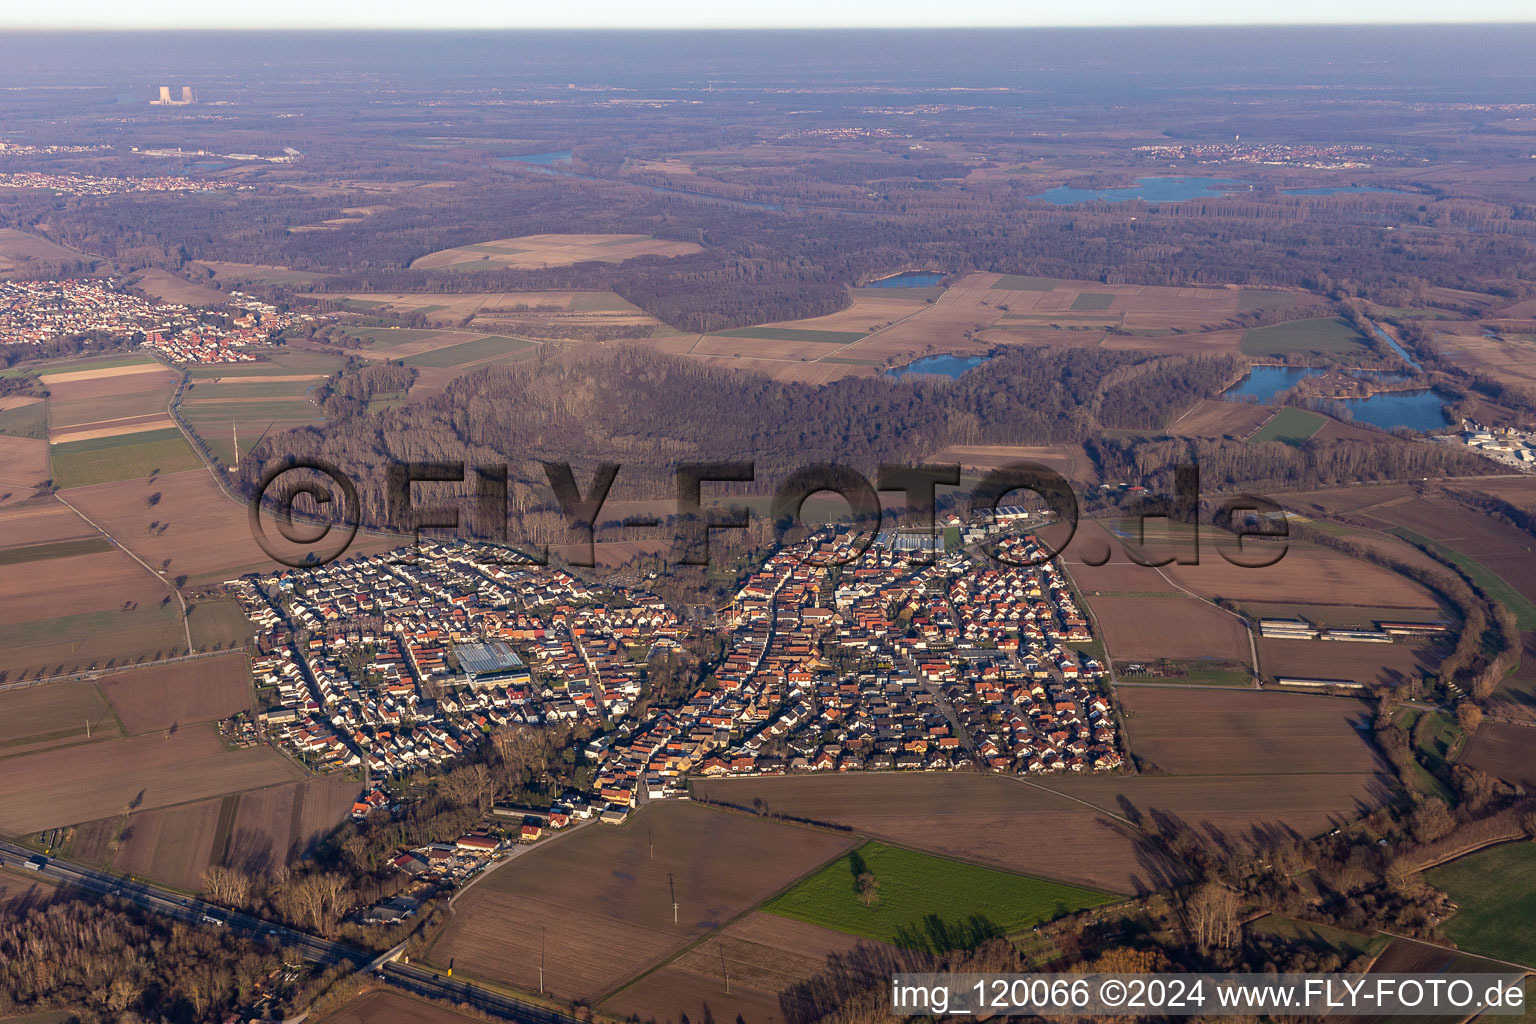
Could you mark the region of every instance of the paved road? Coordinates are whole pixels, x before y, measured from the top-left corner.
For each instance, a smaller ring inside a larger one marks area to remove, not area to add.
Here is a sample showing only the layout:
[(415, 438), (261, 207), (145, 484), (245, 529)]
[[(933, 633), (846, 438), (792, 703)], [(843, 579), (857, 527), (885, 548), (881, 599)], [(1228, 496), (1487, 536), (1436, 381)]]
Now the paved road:
[[(88, 891), (111, 896), (174, 919), (214, 927), (225, 927), (246, 934), (268, 938), (301, 955), (306, 961), (326, 967), (349, 963), (392, 985), (420, 995), (468, 1004), (496, 1017), (521, 1024), (582, 1024), (577, 1018), (486, 989), (470, 982), (443, 977), (426, 969), (389, 960), (402, 946), (381, 957), (360, 949), (324, 939), (147, 884), (50, 857), (37, 874), (53, 881), (75, 885)], [(32, 851), (0, 839), (0, 863), (18, 869), (36, 854)]]

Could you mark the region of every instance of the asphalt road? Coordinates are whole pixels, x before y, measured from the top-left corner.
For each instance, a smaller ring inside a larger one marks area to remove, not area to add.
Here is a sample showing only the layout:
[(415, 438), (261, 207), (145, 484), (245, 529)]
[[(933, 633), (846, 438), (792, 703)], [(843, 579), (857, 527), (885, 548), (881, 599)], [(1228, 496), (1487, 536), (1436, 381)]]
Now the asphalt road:
[[(359, 970), (372, 969), (375, 977), (411, 993), (470, 1005), (496, 1017), (521, 1024), (580, 1024), (577, 1018), (486, 989), (471, 982), (443, 977), (429, 970), (386, 960), (369, 952), (318, 937), (154, 886), (50, 857), (38, 876), (115, 898), (168, 917), (208, 927), (226, 927), (245, 934), (267, 938), (299, 953), (306, 961), (325, 967), (349, 963)], [(35, 852), (0, 839), (0, 864), (25, 871), (25, 865)]]

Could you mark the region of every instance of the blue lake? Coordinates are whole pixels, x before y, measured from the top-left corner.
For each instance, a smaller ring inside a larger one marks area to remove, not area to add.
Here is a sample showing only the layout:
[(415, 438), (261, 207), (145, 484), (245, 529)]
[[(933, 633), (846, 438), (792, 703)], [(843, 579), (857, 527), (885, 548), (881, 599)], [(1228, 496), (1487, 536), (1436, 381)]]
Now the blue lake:
[(928, 287), (938, 285), (944, 276), (942, 272), (909, 271), (875, 281), (862, 286), (866, 288), (907, 288)]
[(1094, 201), (1115, 202), (1142, 200), (1153, 202), (1179, 202), (1202, 198), (1213, 198), (1250, 188), (1247, 183), (1234, 180), (1204, 177), (1149, 177), (1138, 179), (1135, 185), (1095, 189), (1085, 189), (1062, 185), (1031, 197), (1059, 205), (1069, 205)]
[(887, 376), (899, 378), (911, 374), (946, 376), (955, 380), (967, 371), (987, 361), (987, 356), (935, 355), (919, 359), (906, 365), (892, 368), (886, 372)]
[(1405, 427), (1418, 431), (1432, 431), (1446, 426), (1449, 421), (1443, 412), (1443, 402), (1450, 398), (1428, 389), (1408, 392), (1383, 392), (1364, 399), (1344, 400), (1341, 404), (1350, 410), (1355, 420), (1389, 430)]
[[(1378, 393), (1367, 398), (1340, 400), (1339, 404), (1349, 409), (1354, 420), (1389, 430), (1405, 427), (1418, 431), (1431, 431), (1445, 426), (1449, 422), (1441, 406), (1450, 398), (1426, 387), (1422, 390)], [(1229, 401), (1251, 396), (1262, 405), (1306, 378), (1320, 375), (1325, 371), (1318, 368), (1269, 366), (1254, 366), (1247, 377), (1223, 394)], [(1351, 371), (1354, 376), (1397, 384), (1406, 379), (1403, 375), (1377, 371)]]
[(1275, 395), (1292, 387), (1307, 377), (1318, 375), (1324, 371), (1313, 368), (1277, 366), (1253, 366), (1247, 376), (1223, 394), (1228, 400), (1254, 398), (1261, 404), (1271, 401)]

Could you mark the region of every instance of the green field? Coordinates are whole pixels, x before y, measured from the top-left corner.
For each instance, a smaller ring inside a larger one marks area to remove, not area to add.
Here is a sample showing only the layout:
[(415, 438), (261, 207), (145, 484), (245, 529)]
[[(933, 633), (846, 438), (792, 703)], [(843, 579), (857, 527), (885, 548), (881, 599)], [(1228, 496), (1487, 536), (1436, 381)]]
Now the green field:
[(1308, 319), (1249, 329), (1238, 346), (1243, 354), (1255, 357), (1283, 358), (1288, 355), (1339, 355), (1364, 353), (1370, 350), (1369, 342), (1352, 326), (1342, 319), (1335, 317)]
[(1249, 443), (1277, 441), (1292, 445), (1299, 445), (1314, 436), (1328, 422), (1324, 416), (1297, 408), (1288, 406), (1283, 408), (1261, 428), (1248, 438)]
[(1461, 908), (1442, 925), (1443, 931), (1458, 947), (1474, 953), (1533, 967), (1536, 961), (1536, 842), (1517, 842), (1486, 849), (1424, 873), (1429, 883), (1446, 892)]
[(235, 364), (212, 364), (191, 366), (186, 369), (194, 379), (217, 377), (241, 377), (281, 375), (319, 374), (328, 375), (337, 372), (345, 361), (344, 357), (328, 353), (284, 348), (271, 355), (267, 361)]
[(47, 409), (46, 402), (36, 402), (31, 404), (0, 411), (0, 434), (31, 439), (45, 439), (47, 435)]
[(1243, 288), (1240, 294), (1237, 307), (1239, 311), (1252, 311), (1268, 308), (1288, 308), (1296, 304), (1298, 297), (1295, 293), (1258, 289)]
[(713, 333), (709, 337), (748, 338), (787, 341), (798, 341), (835, 344), (847, 344), (858, 341), (866, 336), (866, 332), (856, 332), (762, 327), (760, 328), (745, 328)]
[(12, 681), (21, 675), (54, 674), (113, 664), (126, 667), (138, 660), (184, 653), (185, 641), (179, 610), (171, 603), (147, 602), (130, 609), (90, 612), (18, 623), (0, 623), (0, 681)]
[(272, 433), (318, 423), (323, 419), (318, 408), (307, 399), (274, 400), (232, 403), (211, 403), (203, 405), (183, 405), (180, 411), (189, 426), (224, 464), (232, 464), (234, 459), (234, 437), (237, 429), (242, 456), (248, 454), (265, 433)]
[(1083, 292), (1076, 297), (1070, 307), (1072, 310), (1083, 311), (1101, 311), (1109, 309), (1115, 297), (1112, 293), (1101, 293)]
[(245, 645), (254, 635), (255, 628), (234, 600), (222, 598), (193, 603), (189, 606), (188, 619), (194, 645), (201, 650)]
[(574, 294), (567, 308), (573, 312), (613, 311), (640, 312), (639, 308), (612, 291), (582, 291)]
[(368, 342), (380, 348), (385, 349), (443, 335), (445, 331), (434, 329), (421, 329), (382, 327), (364, 327), (350, 326), (343, 329), (346, 334), (356, 339)]
[(431, 368), (451, 368), (467, 366), (498, 359), (531, 349), (534, 343), (520, 339), (496, 335), (488, 335), (445, 348), (412, 356), (402, 360), (406, 365)]
[(1340, 953), (1346, 962), (1360, 956), (1375, 956), (1391, 942), (1390, 937), (1381, 935), (1372, 936), (1333, 927), (1271, 914), (1252, 923), (1249, 927), (1251, 932), (1278, 937), (1319, 951), (1332, 950)]
[(54, 485), (60, 490), (92, 484), (165, 474), (202, 467), (202, 463), (177, 428), (166, 429), (52, 445), (50, 449)]
[(1051, 291), (1058, 282), (1054, 279), (1020, 275), (1008, 275), (1004, 274), (992, 285), (992, 289), (1019, 291)]
[(183, 402), (189, 403), (204, 399), (253, 398), (306, 398), (325, 380), (291, 381), (266, 379), (282, 375), (261, 375), (262, 379), (246, 382), (228, 382), (221, 380), (205, 380), (193, 383), (184, 393)]
[(94, 537), (75, 540), (42, 543), (0, 550), (0, 565), (9, 565), (104, 552), (112, 549), (112, 545), (105, 539), (100, 537)]
[(1536, 630), (1536, 605), (1526, 598), (1500, 576), (1479, 562), (1455, 550), (1425, 536), (1403, 527), (1395, 527), (1388, 531), (1414, 545), (1422, 546), (1453, 562), (1475, 581), (1480, 588), (1515, 615), (1520, 630)]
[[(940, 934), (971, 931), (977, 922), (983, 931), (1012, 933), (1084, 908), (1105, 904), (1115, 899), (1107, 894), (871, 842), (844, 856), (767, 903), (765, 911), (875, 940), (916, 948), (943, 946)], [(870, 873), (878, 883), (878, 901), (867, 907), (859, 895), (858, 876)]]
[(46, 365), (33, 367), (31, 372), (43, 375), (89, 370), (152, 364), (158, 362), (149, 356), (141, 354), (87, 357), (53, 361), (49, 361)]

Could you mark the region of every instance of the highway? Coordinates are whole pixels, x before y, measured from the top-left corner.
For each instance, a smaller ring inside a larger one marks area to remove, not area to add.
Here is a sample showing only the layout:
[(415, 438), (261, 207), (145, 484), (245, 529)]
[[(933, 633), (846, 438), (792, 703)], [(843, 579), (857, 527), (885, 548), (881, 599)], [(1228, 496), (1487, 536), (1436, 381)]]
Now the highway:
[[(448, 978), (419, 967), (393, 962), (401, 947), (380, 956), (340, 943), (334, 942), (145, 883), (50, 857), (36, 875), (121, 900), (157, 914), (208, 927), (226, 927), (244, 934), (267, 938), (301, 955), (307, 962), (326, 967), (349, 963), (359, 971), (371, 971), (375, 977), (410, 993), (470, 1005), (497, 1018), (522, 1024), (582, 1024), (577, 1018), (486, 989), (470, 982)], [(37, 854), (33, 851), (0, 839), (0, 865), (25, 872), (25, 863)]]

